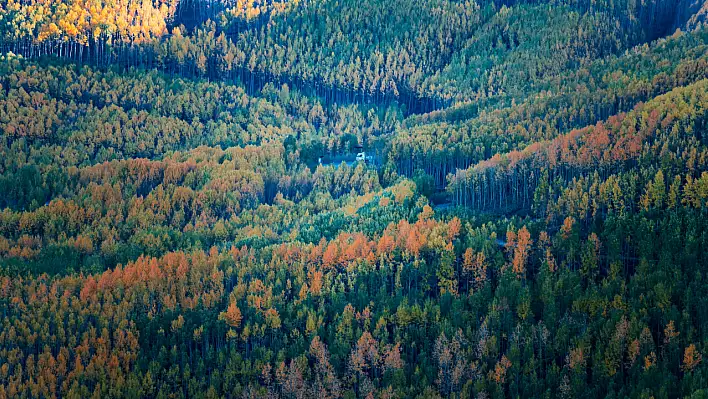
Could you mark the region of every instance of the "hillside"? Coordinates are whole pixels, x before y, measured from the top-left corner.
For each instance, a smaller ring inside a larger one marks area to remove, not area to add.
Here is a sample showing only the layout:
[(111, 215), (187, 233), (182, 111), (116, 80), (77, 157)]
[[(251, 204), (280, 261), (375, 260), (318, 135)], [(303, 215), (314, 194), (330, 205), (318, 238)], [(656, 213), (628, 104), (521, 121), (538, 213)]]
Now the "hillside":
[(560, 397), (701, 398), (708, 394), (708, 282), (708, 56), (707, 3), (693, 0), (525, 0), (280, 0), (5, 0), (0, 2), (0, 398), (445, 398)]

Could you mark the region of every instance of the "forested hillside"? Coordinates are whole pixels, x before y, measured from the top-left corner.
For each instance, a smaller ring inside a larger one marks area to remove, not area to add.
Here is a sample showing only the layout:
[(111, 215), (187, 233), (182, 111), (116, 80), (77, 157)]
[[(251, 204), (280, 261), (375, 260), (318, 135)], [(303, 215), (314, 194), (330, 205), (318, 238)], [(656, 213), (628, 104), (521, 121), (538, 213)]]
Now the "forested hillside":
[(708, 395), (708, 264), (708, 4), (702, 0), (474, 0), (0, 0), (0, 398), (489, 398), (518, 397), (701, 398)]

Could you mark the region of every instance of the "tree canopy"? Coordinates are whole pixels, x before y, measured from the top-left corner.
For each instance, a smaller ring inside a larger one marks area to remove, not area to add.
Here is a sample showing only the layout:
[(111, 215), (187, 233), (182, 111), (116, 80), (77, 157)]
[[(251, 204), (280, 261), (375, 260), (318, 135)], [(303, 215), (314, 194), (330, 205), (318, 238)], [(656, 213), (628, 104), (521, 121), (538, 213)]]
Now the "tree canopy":
[(702, 398), (708, 394), (708, 283), (708, 39), (704, 3), (687, 1), (327, 0), (159, 0), (8, 0), (0, 3), (0, 398), (235, 398), (381, 398), (560, 397)]

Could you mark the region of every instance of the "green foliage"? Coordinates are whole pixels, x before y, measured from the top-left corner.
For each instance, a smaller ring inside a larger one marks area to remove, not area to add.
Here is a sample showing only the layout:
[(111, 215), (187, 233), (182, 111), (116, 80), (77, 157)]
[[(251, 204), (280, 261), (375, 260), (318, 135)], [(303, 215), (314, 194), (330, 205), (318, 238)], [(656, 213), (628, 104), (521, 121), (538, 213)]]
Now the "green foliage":
[(666, 1), (463, 1), (429, 0), (171, 1), (31, 0), (0, 3), (0, 105), (0, 397), (259, 397), (338, 398), (605, 397), (706, 397), (708, 332), (708, 33), (689, 4)]

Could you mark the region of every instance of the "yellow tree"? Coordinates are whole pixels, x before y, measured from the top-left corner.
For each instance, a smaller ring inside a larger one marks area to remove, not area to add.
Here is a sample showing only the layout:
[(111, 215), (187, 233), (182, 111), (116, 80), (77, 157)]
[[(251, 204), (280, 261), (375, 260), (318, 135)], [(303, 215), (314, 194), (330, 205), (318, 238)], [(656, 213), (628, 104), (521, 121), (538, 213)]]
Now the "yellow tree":
[(526, 271), (526, 263), (531, 246), (533, 242), (530, 233), (524, 225), (518, 232), (516, 238), (516, 245), (512, 262), (512, 267), (513, 271), (517, 276), (517, 278), (524, 278)]
[(685, 350), (684, 355), (682, 369), (687, 372), (692, 371), (702, 360), (702, 355), (696, 348), (694, 344), (690, 344)]

